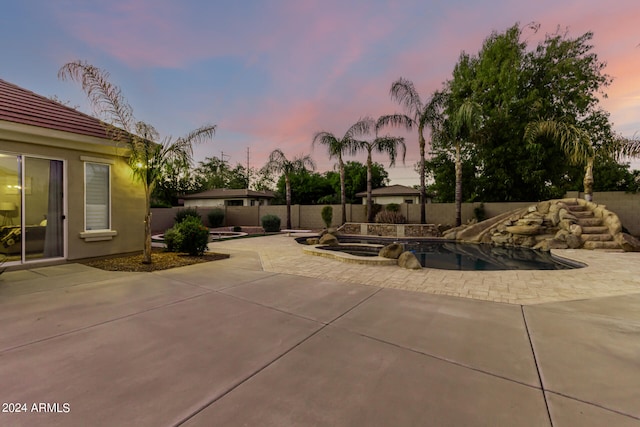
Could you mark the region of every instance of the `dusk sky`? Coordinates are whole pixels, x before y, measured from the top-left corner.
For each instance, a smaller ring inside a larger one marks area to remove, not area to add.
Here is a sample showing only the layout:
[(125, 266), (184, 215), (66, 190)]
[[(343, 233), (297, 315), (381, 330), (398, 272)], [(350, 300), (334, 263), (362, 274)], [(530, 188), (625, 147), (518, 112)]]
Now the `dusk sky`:
[[(54, 96), (92, 115), (92, 110), (77, 83), (57, 80), (57, 72), (64, 63), (80, 59), (111, 72), (111, 82), (121, 87), (137, 119), (153, 124), (163, 136), (181, 136), (202, 125), (215, 123), (218, 127), (214, 140), (195, 147), (196, 161), (223, 153), (231, 165), (246, 164), (246, 149), (250, 146), (250, 166), (262, 167), (272, 149), (281, 148), (288, 157), (311, 153), (321, 173), (334, 167), (322, 146), (311, 151), (311, 141), (315, 131), (325, 130), (341, 137), (350, 125), (366, 114), (373, 117), (402, 111), (389, 97), (390, 84), (401, 76), (413, 81), (423, 98), (440, 88), (450, 76), (461, 51), (477, 54), (484, 40), (493, 30), (501, 32), (518, 22), (523, 26), (533, 21), (541, 24), (540, 32), (523, 31), (532, 49), (545, 33), (554, 33), (558, 27), (567, 28), (572, 38), (593, 30), (594, 52), (608, 65), (605, 71), (615, 79), (601, 105), (610, 112), (615, 130), (629, 137), (640, 131), (640, 4), (637, 0), (540, 0), (536, 1), (464, 0), (433, 1), (423, 0), (279, 0), (203, 1), (189, 0), (27, 0), (17, 1), (1, 0), (0, 25), (0, 78), (45, 96)], [(418, 160), (417, 135), (396, 133), (407, 138), (406, 166), (389, 169), (387, 158), (375, 157), (387, 168), (394, 183), (413, 185), (419, 181), (412, 167)], [(364, 153), (353, 159), (364, 161)]]

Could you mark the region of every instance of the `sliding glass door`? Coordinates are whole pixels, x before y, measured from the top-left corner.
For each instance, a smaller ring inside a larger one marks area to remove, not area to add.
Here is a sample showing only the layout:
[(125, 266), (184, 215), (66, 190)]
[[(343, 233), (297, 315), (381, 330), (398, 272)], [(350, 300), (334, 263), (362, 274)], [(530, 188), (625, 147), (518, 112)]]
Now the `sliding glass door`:
[(0, 213), (3, 217), (0, 229), (0, 252), (7, 256), (6, 261), (28, 261), (64, 257), (64, 226), (63, 161), (16, 155), (12, 156), (2, 155), (0, 159), (0, 178), (4, 188), (0, 192)]

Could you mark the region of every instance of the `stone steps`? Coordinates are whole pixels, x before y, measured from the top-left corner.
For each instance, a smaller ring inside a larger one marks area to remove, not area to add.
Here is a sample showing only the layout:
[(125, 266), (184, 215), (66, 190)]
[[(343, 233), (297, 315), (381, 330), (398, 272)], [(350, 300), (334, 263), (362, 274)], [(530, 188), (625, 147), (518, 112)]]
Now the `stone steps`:
[(594, 218), (594, 215), (592, 211), (571, 211), (571, 214), (575, 216), (575, 217), (579, 219), (584, 218), (584, 219), (589, 218)]
[(577, 221), (578, 225), (582, 227), (601, 226), (602, 224), (602, 219), (600, 218), (578, 218)]
[(614, 241), (588, 241), (584, 243), (583, 248), (592, 250), (603, 249), (607, 250), (620, 249), (620, 245)]
[(608, 226), (604, 226), (600, 225), (602, 226), (586, 226), (582, 227), (583, 233), (584, 234), (604, 234), (609, 232)]
[(600, 242), (608, 241), (612, 241), (613, 237), (609, 233), (603, 234), (584, 234), (584, 233), (579, 237), (581, 238), (583, 242), (592, 241), (602, 241)]

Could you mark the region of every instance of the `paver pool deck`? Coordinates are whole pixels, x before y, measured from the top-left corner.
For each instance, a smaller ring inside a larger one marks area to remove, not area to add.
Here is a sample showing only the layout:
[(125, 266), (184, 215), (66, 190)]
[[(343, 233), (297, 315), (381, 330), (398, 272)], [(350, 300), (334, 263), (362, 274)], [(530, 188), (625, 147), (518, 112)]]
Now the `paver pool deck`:
[(552, 271), (459, 272), (436, 270), (408, 271), (392, 266), (362, 266), (304, 254), (292, 237), (279, 235), (211, 243), (211, 250), (232, 254), (229, 259), (152, 273), (106, 272), (75, 263), (7, 272), (0, 277), (0, 426), (219, 426), (640, 426), (640, 254), (557, 250), (556, 254), (588, 264), (585, 269)]

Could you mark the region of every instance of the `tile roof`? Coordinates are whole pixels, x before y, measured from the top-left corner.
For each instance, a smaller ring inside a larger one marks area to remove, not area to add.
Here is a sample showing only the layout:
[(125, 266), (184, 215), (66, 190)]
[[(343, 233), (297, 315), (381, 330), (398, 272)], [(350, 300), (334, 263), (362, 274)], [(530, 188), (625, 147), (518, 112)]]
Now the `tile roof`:
[(184, 196), (183, 199), (216, 199), (239, 198), (275, 198), (273, 192), (267, 191), (262, 192), (245, 189), (224, 189), (213, 189), (203, 192)]
[(28, 125), (100, 138), (108, 139), (104, 125), (100, 120), (25, 89), (0, 79), (0, 120)]
[[(372, 196), (417, 196), (421, 193), (419, 190), (409, 187), (401, 185), (393, 185), (384, 187), (380, 187), (372, 190)], [(366, 197), (367, 193), (366, 191), (355, 194), (358, 197)]]

